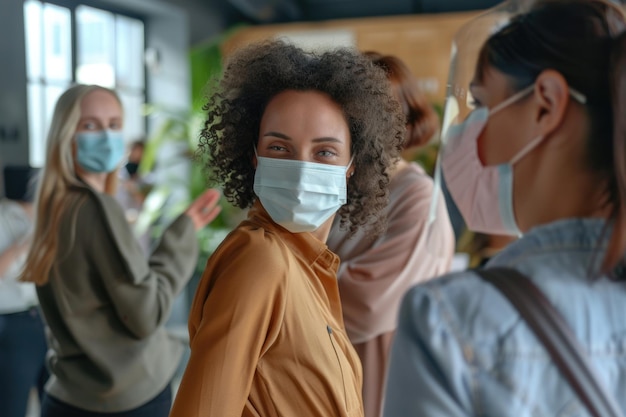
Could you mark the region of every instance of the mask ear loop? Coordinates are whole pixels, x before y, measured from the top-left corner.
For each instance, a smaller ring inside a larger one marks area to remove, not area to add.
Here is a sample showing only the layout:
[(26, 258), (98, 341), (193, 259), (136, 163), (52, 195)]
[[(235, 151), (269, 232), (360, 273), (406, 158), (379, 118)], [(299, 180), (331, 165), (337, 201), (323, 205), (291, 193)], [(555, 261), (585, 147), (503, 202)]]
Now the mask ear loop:
[(586, 105), (587, 101), (586, 95), (571, 87), (569, 87), (569, 93), (572, 98), (581, 104)]
[[(353, 162), (355, 155), (353, 154), (348, 164), (345, 168), (345, 172), (347, 173), (347, 172), (350, 168)], [(350, 175), (350, 177), (354, 174), (354, 170)]]
[(489, 111), (489, 116), (491, 116), (531, 93), (534, 89), (535, 85), (533, 84), (511, 96), (495, 106)]
[(512, 158), (509, 162), (510, 165), (514, 165), (525, 156), (534, 149), (542, 142), (544, 138), (543, 136), (540, 136), (533, 140), (529, 143)]
[[(528, 144), (511, 159), (509, 163), (512, 165), (514, 165), (525, 156), (535, 148), (542, 142), (544, 138), (543, 136), (539, 136)], [(586, 96), (573, 88), (569, 88), (569, 93), (572, 98), (581, 104), (586, 104)]]

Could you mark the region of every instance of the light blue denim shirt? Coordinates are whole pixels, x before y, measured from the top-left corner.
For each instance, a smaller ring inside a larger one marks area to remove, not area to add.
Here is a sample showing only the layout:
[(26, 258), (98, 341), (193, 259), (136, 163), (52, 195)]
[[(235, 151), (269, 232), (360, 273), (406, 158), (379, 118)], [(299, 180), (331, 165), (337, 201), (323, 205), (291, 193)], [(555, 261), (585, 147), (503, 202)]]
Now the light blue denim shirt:
[[(441, 416), (491, 416), (498, 417), (589, 416), (587, 410), (563, 378), (543, 347), (514, 308), (496, 289), (472, 272), (462, 272), (448, 275), (412, 288), (405, 297), (399, 315), (399, 325), (392, 350), (384, 409), (384, 417)], [(603, 221), (590, 219), (573, 219), (555, 222), (532, 230), (493, 259), (486, 267), (503, 266), (512, 267), (529, 276), (564, 317), (589, 355), (599, 377), (626, 413), (626, 281), (610, 281), (605, 277), (594, 280), (590, 278), (590, 265), (601, 261), (605, 246), (597, 254), (597, 242), (602, 237)]]

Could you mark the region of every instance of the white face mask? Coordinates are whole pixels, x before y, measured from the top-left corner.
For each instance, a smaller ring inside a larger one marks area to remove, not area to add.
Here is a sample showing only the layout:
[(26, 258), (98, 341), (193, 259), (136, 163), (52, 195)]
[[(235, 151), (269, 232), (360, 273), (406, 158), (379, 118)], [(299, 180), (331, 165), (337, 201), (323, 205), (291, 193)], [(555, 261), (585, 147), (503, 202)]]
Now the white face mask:
[[(513, 166), (534, 149), (545, 139), (541, 136), (533, 139), (508, 162), (498, 165), (484, 166), (478, 157), (477, 142), (490, 117), (521, 99), (533, 91), (534, 84), (507, 99), (490, 110), (484, 106), (472, 112), (465, 121), (449, 129), (442, 153), (442, 168), (449, 191), (470, 230), (490, 234), (520, 236), (521, 232), (516, 221), (513, 203)], [(570, 88), (570, 95), (579, 102), (585, 103), (585, 96)]]
[(257, 165), (254, 181), (254, 190), (267, 212), (275, 222), (293, 233), (310, 232), (317, 229), (334, 214), (347, 202), (347, 187), (346, 174), (352, 162), (352, 158), (348, 166), (340, 166), (295, 160), (268, 158), (257, 156)]

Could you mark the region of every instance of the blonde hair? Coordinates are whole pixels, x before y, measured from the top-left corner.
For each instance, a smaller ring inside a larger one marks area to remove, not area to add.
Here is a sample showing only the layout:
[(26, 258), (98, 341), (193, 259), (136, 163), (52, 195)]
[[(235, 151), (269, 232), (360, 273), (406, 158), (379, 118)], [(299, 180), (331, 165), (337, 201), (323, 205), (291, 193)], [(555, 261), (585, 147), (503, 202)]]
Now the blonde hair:
[[(35, 203), (36, 208), (35, 227), (31, 247), (20, 280), (42, 285), (48, 282), (54, 264), (59, 258), (59, 228), (61, 220), (69, 208), (80, 202), (82, 194), (75, 191), (85, 187), (76, 174), (73, 152), (73, 145), (75, 134), (81, 115), (81, 103), (85, 96), (94, 91), (101, 90), (111, 93), (121, 106), (121, 100), (113, 90), (96, 85), (75, 85), (66, 90), (59, 98), (55, 107), (47, 139), (46, 161), (39, 181)], [(107, 175), (105, 193), (114, 194), (116, 179), (116, 170)]]

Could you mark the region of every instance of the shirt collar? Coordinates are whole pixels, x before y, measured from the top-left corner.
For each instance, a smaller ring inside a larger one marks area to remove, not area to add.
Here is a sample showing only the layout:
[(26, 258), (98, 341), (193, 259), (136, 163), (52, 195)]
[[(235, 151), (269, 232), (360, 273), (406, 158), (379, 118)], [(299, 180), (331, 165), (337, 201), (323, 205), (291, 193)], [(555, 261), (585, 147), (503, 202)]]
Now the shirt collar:
[(339, 259), (337, 255), (328, 249), (327, 245), (308, 232), (298, 233), (293, 233), (274, 222), (262, 205), (258, 199), (249, 210), (247, 219), (250, 223), (263, 228), (278, 236), (283, 240), (290, 243), (290, 247), (301, 257), (309, 261), (310, 264), (317, 263), (326, 268), (331, 268), (335, 273), (339, 264)]
[[(610, 236), (610, 232), (604, 219), (590, 218), (576, 218), (561, 220), (533, 228), (521, 238), (508, 246), (497, 255), (488, 263), (488, 267), (499, 266), (512, 266), (524, 262), (524, 260), (534, 256), (567, 251), (576, 252), (580, 255), (571, 259), (572, 263), (586, 264), (585, 267), (595, 271), (600, 266), (607, 248)], [(596, 265), (589, 265), (593, 261)]]

